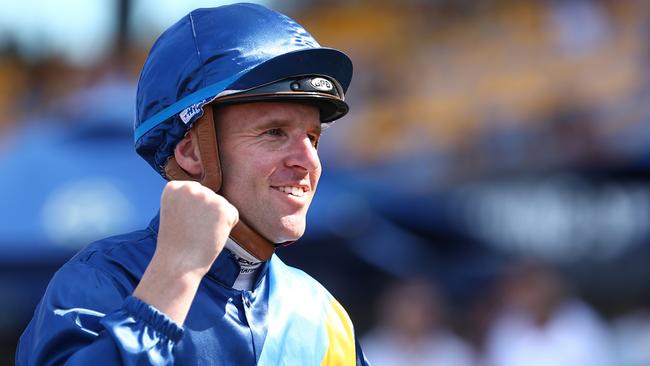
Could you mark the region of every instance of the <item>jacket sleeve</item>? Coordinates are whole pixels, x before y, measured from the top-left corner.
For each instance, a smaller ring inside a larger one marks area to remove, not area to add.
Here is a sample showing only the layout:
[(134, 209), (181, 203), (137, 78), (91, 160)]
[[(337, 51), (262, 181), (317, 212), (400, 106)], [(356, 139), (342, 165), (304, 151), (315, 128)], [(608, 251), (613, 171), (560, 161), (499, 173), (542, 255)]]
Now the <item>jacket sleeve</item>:
[(67, 264), (55, 274), (35, 312), (34, 316), (20, 339), (16, 355), (16, 366), (45, 365), (91, 365), (95, 366), (112, 365), (173, 365), (173, 347), (182, 338), (183, 330), (164, 314), (151, 306), (130, 295), (132, 289), (123, 287), (109, 275), (85, 263), (76, 262)]

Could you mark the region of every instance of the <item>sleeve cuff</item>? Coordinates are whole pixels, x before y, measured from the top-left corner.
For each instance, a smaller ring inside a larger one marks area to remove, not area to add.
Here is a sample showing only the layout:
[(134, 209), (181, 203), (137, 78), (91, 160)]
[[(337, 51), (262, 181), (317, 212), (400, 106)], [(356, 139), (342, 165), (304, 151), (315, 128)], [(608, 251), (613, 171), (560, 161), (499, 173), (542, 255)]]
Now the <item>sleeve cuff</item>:
[(133, 296), (128, 296), (125, 300), (124, 309), (135, 318), (141, 320), (166, 337), (176, 344), (183, 336), (183, 328), (176, 323), (165, 314), (154, 307)]

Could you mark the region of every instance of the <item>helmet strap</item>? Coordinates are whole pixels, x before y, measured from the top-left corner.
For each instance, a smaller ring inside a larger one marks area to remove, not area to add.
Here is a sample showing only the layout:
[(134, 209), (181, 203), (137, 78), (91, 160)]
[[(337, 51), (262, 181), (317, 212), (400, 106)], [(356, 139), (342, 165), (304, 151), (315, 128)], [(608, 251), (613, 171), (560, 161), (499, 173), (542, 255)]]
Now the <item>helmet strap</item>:
[[(199, 152), (203, 168), (203, 174), (200, 180), (195, 179), (181, 167), (172, 155), (165, 166), (165, 173), (168, 180), (187, 180), (198, 181), (203, 185), (218, 193), (221, 188), (222, 180), (221, 167), (217, 142), (213, 112), (213, 108), (209, 105), (203, 109), (203, 116), (196, 121), (193, 128), (197, 130)], [(246, 219), (242, 216), (240, 211), (239, 220), (230, 233), (230, 238), (240, 246), (258, 259), (266, 261), (271, 258), (276, 246), (270, 241), (257, 232), (246, 223)]]

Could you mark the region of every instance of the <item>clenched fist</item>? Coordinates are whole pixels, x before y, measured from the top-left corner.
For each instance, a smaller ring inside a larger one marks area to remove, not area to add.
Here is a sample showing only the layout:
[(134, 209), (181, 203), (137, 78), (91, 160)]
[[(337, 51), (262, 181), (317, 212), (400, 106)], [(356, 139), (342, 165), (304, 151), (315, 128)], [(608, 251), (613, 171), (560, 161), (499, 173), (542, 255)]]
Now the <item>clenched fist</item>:
[(135, 296), (166, 314), (178, 324), (183, 324), (201, 280), (223, 248), (232, 229), (238, 221), (238, 210), (224, 198), (197, 182), (189, 181), (172, 181), (167, 184), (162, 194), (160, 220), (156, 251), (133, 294)]
[(166, 186), (163, 192), (161, 201), (160, 224), (157, 244), (156, 255), (166, 257), (181, 269), (189, 271), (195, 270), (205, 274), (221, 251), (232, 229), (238, 221), (238, 210), (223, 197), (197, 182), (189, 181), (171, 181)]

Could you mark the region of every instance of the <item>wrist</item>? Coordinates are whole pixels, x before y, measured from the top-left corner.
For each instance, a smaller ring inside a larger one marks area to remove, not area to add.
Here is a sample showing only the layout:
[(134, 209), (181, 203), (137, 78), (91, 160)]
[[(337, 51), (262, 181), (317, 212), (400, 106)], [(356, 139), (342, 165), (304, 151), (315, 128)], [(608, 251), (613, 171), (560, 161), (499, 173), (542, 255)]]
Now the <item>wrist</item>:
[(154, 255), (143, 276), (133, 293), (134, 296), (154, 307), (165, 314), (170, 318), (180, 325), (182, 325), (188, 312), (202, 278), (205, 273), (204, 269), (196, 269), (192, 270), (182, 269), (166, 261), (164, 261)]
[(186, 250), (182, 246), (178, 247), (170, 246), (162, 246), (158, 245), (156, 249), (149, 265), (160, 269), (163, 275), (171, 277), (196, 277), (200, 279), (208, 272), (212, 265), (218, 254), (213, 255)]

